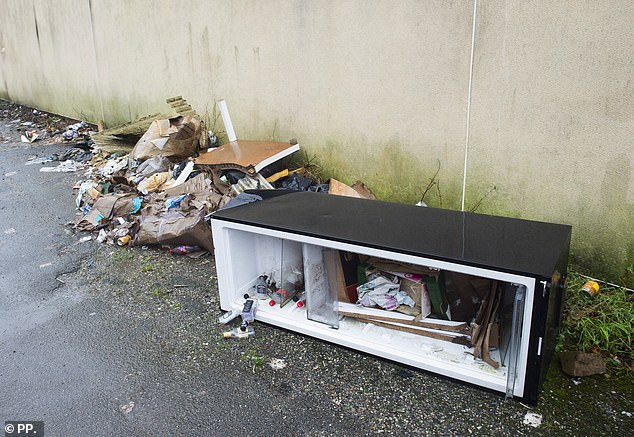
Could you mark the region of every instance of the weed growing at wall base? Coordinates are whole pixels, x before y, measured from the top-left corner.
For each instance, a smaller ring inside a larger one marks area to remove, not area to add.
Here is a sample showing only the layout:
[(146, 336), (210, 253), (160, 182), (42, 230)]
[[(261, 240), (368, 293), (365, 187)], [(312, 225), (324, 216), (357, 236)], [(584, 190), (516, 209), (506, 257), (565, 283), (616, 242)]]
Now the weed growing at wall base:
[(598, 352), (606, 356), (610, 365), (620, 370), (634, 370), (634, 347), (632, 339), (634, 335), (634, 294), (623, 287), (615, 287), (602, 284), (599, 293), (593, 297), (581, 289), (586, 280), (579, 275), (573, 272), (568, 277), (566, 303), (561, 333), (560, 348), (588, 352)]

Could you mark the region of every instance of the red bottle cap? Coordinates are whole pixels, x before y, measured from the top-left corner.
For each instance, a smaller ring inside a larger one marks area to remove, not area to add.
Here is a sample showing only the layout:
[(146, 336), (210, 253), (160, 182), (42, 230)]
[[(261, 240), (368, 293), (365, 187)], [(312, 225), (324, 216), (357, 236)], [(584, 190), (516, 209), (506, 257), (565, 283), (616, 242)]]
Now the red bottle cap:
[(302, 308), (304, 306), (304, 302), (302, 301), (298, 301), (297, 303), (297, 307), (300, 308)]
[(269, 306), (273, 307), (274, 305), (275, 307), (275, 301), (271, 299), (269, 302)]

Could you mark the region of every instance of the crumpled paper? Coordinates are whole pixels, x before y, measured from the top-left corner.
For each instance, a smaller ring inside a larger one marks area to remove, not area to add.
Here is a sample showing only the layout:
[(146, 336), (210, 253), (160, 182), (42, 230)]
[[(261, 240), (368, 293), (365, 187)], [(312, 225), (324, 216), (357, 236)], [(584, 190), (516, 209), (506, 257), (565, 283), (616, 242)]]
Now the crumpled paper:
[(359, 298), (358, 303), (366, 307), (371, 307), (378, 306), (387, 310), (394, 310), (400, 305), (406, 305), (413, 308), (415, 304), (414, 300), (406, 293), (400, 290), (399, 284), (393, 282), (382, 276), (377, 276), (376, 278), (358, 287), (357, 291)]

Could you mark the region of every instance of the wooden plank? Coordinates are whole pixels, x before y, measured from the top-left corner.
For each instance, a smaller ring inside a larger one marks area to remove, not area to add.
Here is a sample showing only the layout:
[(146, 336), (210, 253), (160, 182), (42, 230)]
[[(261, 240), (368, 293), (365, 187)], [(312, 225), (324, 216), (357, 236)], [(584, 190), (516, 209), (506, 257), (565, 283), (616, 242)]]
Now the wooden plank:
[(134, 135), (140, 137), (146, 132), (153, 121), (157, 119), (164, 119), (169, 117), (162, 114), (155, 114), (151, 115), (145, 116), (134, 121), (115, 127), (106, 129), (99, 134), (106, 136), (123, 135)]
[(339, 255), (339, 251), (336, 250), (326, 249), (323, 253), (324, 262), (328, 276), (329, 284), (337, 284), (338, 300), (345, 302), (350, 302), (347, 294), (341, 261)]
[(464, 322), (447, 321), (432, 319), (425, 319), (417, 320), (414, 316), (410, 316), (402, 313), (372, 308), (366, 308), (356, 305), (339, 303), (339, 314), (344, 316), (390, 322), (394, 322), (423, 328), (432, 329), (461, 334), (466, 334), (468, 331), (468, 325)]
[(356, 191), (351, 187), (335, 179), (331, 178), (329, 184), (329, 194), (343, 196), (353, 197), (358, 198), (363, 197)]
[(176, 112), (180, 114), (185, 111), (192, 110), (192, 109), (191, 105), (184, 103), (185, 104), (177, 105), (172, 105), (172, 107)]
[(359, 180), (358, 180), (350, 187), (353, 189), (360, 195), (360, 197), (372, 200), (376, 200), (376, 196), (374, 194), (364, 183)]
[(208, 152), (201, 153), (194, 161), (196, 165), (207, 165), (225, 167), (237, 166), (245, 168), (252, 168), (258, 173), (262, 168), (300, 149), (298, 145), (292, 145), (288, 143), (281, 142), (259, 141), (238, 140), (223, 145)]
[(468, 344), (468, 340), (467, 336), (458, 334), (459, 335), (454, 335), (447, 333), (436, 332), (425, 328), (391, 322), (387, 322), (369, 319), (366, 319), (367, 322), (379, 326), (419, 335), (453, 343), (466, 345)]
[(384, 318), (387, 320), (397, 320), (400, 322), (410, 322), (414, 320), (414, 316), (407, 315), (402, 313), (375, 308), (371, 308), (349, 303), (339, 302), (338, 310), (340, 314), (346, 313), (376, 318)]
[(114, 153), (120, 152), (125, 154), (129, 153), (133, 149), (135, 144), (125, 139), (117, 138), (119, 137), (114, 136), (92, 135), (91, 137), (95, 144), (105, 152)]

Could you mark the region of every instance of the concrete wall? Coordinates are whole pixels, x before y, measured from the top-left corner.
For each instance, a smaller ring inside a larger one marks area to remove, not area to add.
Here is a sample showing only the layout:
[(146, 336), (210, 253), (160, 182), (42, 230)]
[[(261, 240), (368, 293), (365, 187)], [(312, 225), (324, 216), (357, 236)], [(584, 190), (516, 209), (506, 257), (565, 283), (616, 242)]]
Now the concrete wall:
[[(214, 100), (226, 97), (239, 138), (297, 138), (328, 174), (349, 183), (361, 178), (383, 199), (416, 203), (440, 165), (437, 183), (424, 199), (432, 205), (460, 209), (462, 189), (474, 0), (383, 1), (351, 0), (327, 1), (255, 0), (170, 2), (166, 1), (5, 0), (0, 15), (0, 97), (58, 113), (113, 125), (152, 113), (169, 111), (164, 98), (181, 94), (200, 112), (212, 119)], [(478, 1), (465, 206), (482, 212), (567, 223), (574, 225), (574, 255), (579, 262), (614, 279), (634, 261), (633, 107), (634, 11), (631, 1)]]
[(573, 254), (596, 271), (605, 272), (616, 278), (626, 266), (634, 266), (634, 104), (634, 31), (634, 2), (613, 0), (589, 2), (495, 1), (479, 2), (469, 162), (467, 199), (473, 201), (491, 185), (498, 188), (484, 206), (487, 211), (533, 219), (569, 223), (573, 225)]

